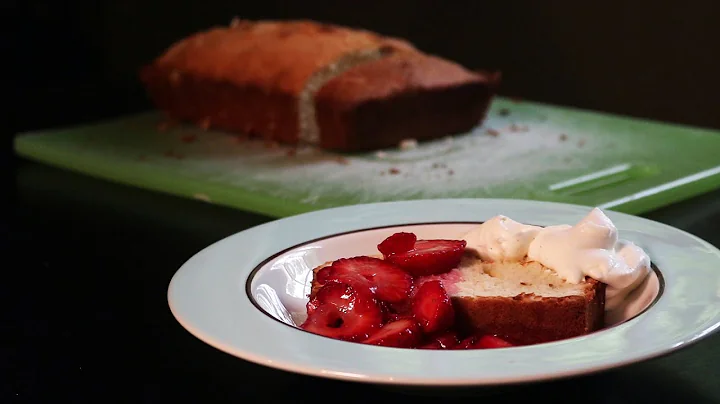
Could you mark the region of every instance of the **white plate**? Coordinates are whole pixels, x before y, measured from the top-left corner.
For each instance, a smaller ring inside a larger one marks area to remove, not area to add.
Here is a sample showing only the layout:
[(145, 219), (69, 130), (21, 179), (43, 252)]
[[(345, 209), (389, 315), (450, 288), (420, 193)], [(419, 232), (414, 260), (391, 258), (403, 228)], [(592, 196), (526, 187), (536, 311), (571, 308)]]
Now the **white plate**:
[(442, 351), (386, 348), (334, 340), (302, 331), (292, 326), (293, 316), (303, 312), (309, 287), (311, 269), (324, 262), (347, 256), (376, 253), (376, 245), (386, 236), (407, 225), (421, 238), (458, 236), (472, 223), (481, 222), (501, 213), (521, 222), (539, 225), (573, 224), (590, 212), (588, 207), (543, 202), (512, 200), (455, 199), (394, 202), (352, 206), (308, 213), (264, 224), (233, 235), (206, 248), (187, 261), (173, 277), (168, 292), (170, 308), (178, 321), (195, 336), (218, 349), (249, 361), (289, 371), (329, 378), (376, 383), (431, 386), (492, 385), (544, 380), (601, 371), (665, 354), (697, 341), (720, 326), (720, 251), (708, 243), (680, 230), (645, 219), (613, 212), (606, 212), (619, 229), (621, 238), (629, 239), (645, 249), (658, 269), (648, 282), (645, 299), (610, 316), (619, 324), (589, 335), (545, 344), (496, 350)]

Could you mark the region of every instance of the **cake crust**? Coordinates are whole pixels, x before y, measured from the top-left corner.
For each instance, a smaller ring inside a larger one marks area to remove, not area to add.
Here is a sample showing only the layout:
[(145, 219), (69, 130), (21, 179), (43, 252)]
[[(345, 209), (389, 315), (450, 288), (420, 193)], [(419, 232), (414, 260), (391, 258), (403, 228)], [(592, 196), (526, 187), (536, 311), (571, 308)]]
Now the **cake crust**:
[(438, 57), (417, 52), (397, 52), (386, 57), (359, 65), (328, 81), (316, 95), (317, 119), (322, 134), (332, 133), (334, 136), (322, 136), (321, 147), (337, 150), (371, 150), (397, 144), (404, 139), (412, 138), (420, 141), (436, 137), (440, 134), (451, 135), (469, 131), (483, 120), (500, 79), (499, 74), (471, 72), (458, 64)]

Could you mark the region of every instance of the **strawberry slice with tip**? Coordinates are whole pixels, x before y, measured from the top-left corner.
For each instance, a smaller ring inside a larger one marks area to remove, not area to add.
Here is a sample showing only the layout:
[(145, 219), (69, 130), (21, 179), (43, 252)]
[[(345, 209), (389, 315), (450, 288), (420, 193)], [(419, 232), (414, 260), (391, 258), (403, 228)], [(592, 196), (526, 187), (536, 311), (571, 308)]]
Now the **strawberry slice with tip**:
[(473, 335), (466, 338), (457, 345), (454, 349), (460, 349), (464, 350), (469, 349), (487, 349), (502, 348), (513, 347), (514, 345), (496, 336), (490, 335)]
[(412, 276), (401, 269), (381, 259), (363, 256), (340, 259), (333, 262), (326, 277), (326, 282), (339, 282), (346, 283), (358, 289), (363, 288), (373, 291), (377, 299), (389, 303), (395, 303), (404, 301), (408, 299), (413, 283)]
[(413, 248), (417, 239), (416, 235), (414, 233), (402, 232), (397, 232), (387, 238), (377, 246), (378, 250), (386, 257), (392, 254), (407, 252)]
[(466, 245), (466, 241), (462, 240), (417, 240), (412, 249), (405, 252), (389, 254), (385, 259), (389, 262), (399, 267), (414, 276), (418, 276), (437, 275), (448, 272), (457, 267), (464, 253)]
[(459, 339), (457, 335), (454, 331), (446, 331), (446, 332), (439, 334), (429, 338), (429, 342), (419, 348), (423, 349), (452, 349), (459, 343)]
[(333, 282), (322, 287), (308, 304), (308, 317), (300, 328), (310, 332), (332, 338), (351, 341), (358, 341), (366, 339), (369, 335), (374, 333), (382, 325), (382, 311), (371, 294), (365, 291), (356, 289), (347, 284)]
[(454, 310), (450, 298), (443, 287), (441, 282), (436, 280), (423, 283), (418, 289), (413, 297), (412, 306), (412, 311), (415, 318), (420, 324), (424, 332), (428, 334), (443, 331), (453, 325), (454, 321)]
[(422, 334), (419, 325), (412, 319), (405, 318), (392, 322), (388, 323), (381, 328), (364, 341), (365, 344), (402, 348), (410, 348), (415, 347), (420, 340)]
[(513, 344), (503, 339), (493, 335), (482, 335), (478, 340), (476, 346), (481, 349), (485, 349), (504, 348), (513, 347)]

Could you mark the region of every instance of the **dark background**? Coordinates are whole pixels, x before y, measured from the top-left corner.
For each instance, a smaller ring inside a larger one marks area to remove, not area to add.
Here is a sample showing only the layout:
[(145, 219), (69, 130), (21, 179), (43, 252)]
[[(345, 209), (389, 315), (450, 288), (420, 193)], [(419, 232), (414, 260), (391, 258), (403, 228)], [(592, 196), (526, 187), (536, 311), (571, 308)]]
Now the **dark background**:
[[(287, 403), (295, 390), (307, 402), (321, 401), (304, 391), (310, 379), (274, 371), (237, 360), (195, 340), (174, 321), (163, 296), (172, 273), (197, 250), (240, 229), (269, 220), (228, 209), (109, 184), (11, 158), (11, 135), (20, 131), (86, 122), (151, 108), (137, 79), (137, 69), (180, 37), (215, 24), (228, 24), (233, 16), (245, 18), (308, 18), (360, 27), (410, 39), (421, 49), (455, 60), (471, 68), (497, 68), (504, 72), (503, 95), (690, 125), (720, 128), (720, 1), (636, 1), (626, 2), (546, 1), (273, 1), (150, 0), (104, 1), (5, 1), (0, 1), (3, 80), (2, 171), (17, 204), (2, 228), (0, 303), (11, 310), (9, 322), (3, 315), (0, 343), (5, 347), (19, 347), (0, 352), (0, 402), (32, 400), (43, 402), (161, 402), (169, 400), (257, 402), (265, 391), (282, 390)], [(717, 358), (717, 345), (705, 344), (659, 362), (640, 365), (606, 375), (518, 390), (506, 403), (537, 393), (554, 394), (561, 400), (569, 394), (584, 402), (613, 402), (639, 384), (654, 391), (644, 402), (666, 398), (672, 401), (712, 402), (709, 391), (717, 380), (701, 360), (695, 369), (693, 358)], [(701, 206), (712, 207), (720, 194), (716, 192), (679, 206), (648, 215), (720, 243), (707, 217), (719, 218), (717, 209), (703, 217)], [(384, 391), (326, 381), (311, 387), (345, 396), (344, 402), (366, 402)], [(610, 389), (593, 400), (598, 384)]]

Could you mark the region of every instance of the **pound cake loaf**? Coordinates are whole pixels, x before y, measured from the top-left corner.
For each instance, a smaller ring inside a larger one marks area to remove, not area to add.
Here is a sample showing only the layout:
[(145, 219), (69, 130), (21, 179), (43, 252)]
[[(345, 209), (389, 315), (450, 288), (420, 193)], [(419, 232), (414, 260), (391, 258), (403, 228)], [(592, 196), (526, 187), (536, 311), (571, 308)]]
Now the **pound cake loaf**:
[[(432, 276), (416, 279), (414, 289), (430, 280), (440, 280), (451, 299), (455, 314), (456, 325), (467, 332), (476, 332), (500, 335), (520, 345), (550, 342), (584, 335), (604, 327), (605, 297), (605, 284), (589, 278), (578, 284), (567, 283), (550, 270), (537, 262), (484, 262), (470, 253), (466, 253), (457, 269), (440, 276)], [(312, 280), (310, 298), (323, 286), (314, 275)], [(315, 273), (332, 262), (328, 262), (314, 269)]]
[(424, 54), (406, 41), (366, 31), (310, 21), (256, 21), (234, 20), (230, 27), (218, 27), (192, 35), (176, 43), (149, 65), (141, 69), (141, 79), (155, 105), (176, 120), (193, 122), (203, 127), (260, 136), (268, 140), (291, 144), (306, 143), (338, 151), (362, 151), (391, 146), (406, 138), (429, 139), (469, 130), (481, 122), (499, 79), (497, 75), (470, 71), (452, 62)]

